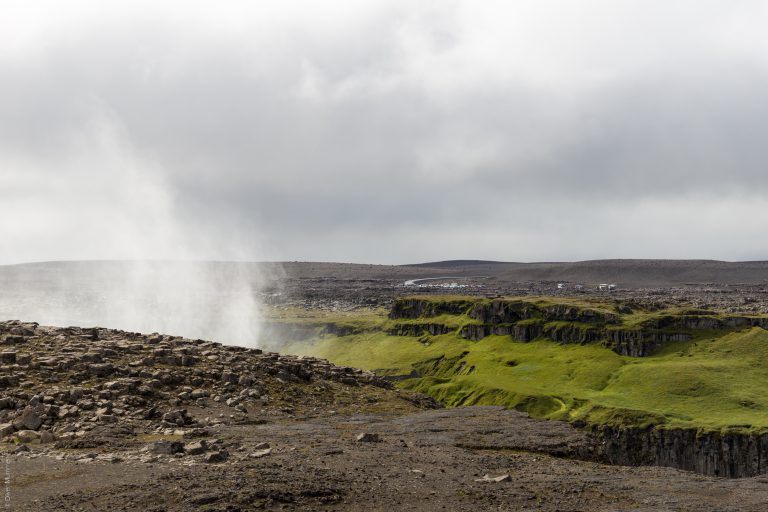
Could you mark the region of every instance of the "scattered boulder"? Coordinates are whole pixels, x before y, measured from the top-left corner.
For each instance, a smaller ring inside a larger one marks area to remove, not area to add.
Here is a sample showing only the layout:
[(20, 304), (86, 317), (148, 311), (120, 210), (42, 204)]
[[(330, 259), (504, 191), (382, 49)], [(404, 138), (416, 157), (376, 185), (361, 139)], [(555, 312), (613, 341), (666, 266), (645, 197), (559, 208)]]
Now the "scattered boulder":
[(96, 416), (95, 415), (94, 419), (99, 422), (104, 423), (116, 423), (118, 420), (116, 416), (112, 414), (100, 414)]
[(180, 453), (184, 452), (184, 444), (177, 441), (159, 440), (150, 445), (149, 450), (152, 453), (159, 455), (171, 455), (176, 453)]
[(229, 458), (229, 453), (225, 450), (219, 450), (215, 451), (208, 452), (205, 456), (204, 461), (207, 463), (219, 463), (224, 462)]
[(375, 433), (361, 433), (356, 437), (356, 441), (358, 442), (377, 443), (382, 441), (379, 435)]
[(21, 430), (15, 433), (15, 438), (20, 442), (25, 443), (29, 443), (40, 442), (41, 434), (33, 430)]
[[(357, 388), (368, 385), (391, 387), (389, 383), (369, 372), (347, 367), (339, 367), (321, 359), (285, 355), (178, 337), (142, 334), (101, 328), (43, 327), (11, 321), (0, 321), (0, 338), (7, 343), (0, 351), (0, 362), (8, 369), (0, 378), (0, 438), (15, 438), (26, 443), (55, 443), (55, 448), (96, 449), (113, 446), (121, 449), (136, 446), (136, 436), (142, 433), (183, 436), (184, 441), (159, 441), (147, 444), (139, 460), (152, 461), (161, 456), (197, 455), (212, 463), (225, 461), (229, 456), (223, 444), (203, 441), (220, 424), (267, 422), (271, 414), (295, 414), (300, 408), (327, 403), (328, 395), (319, 392), (317, 396), (304, 386), (310, 382), (321, 391), (344, 383)], [(261, 443), (244, 453), (256, 458), (268, 456), (273, 451), (268, 443)], [(208, 419), (198, 422), (199, 407), (211, 408)], [(219, 409), (224, 403), (232, 407), (226, 414)], [(14, 345), (24, 343), (23, 348)]]
[(199, 455), (205, 453), (208, 448), (206, 440), (201, 440), (194, 442), (188, 443), (184, 445), (184, 452), (190, 455)]
[(228, 371), (222, 373), (221, 380), (226, 383), (236, 383), (238, 380), (237, 376), (233, 373)]
[(201, 398), (205, 398), (210, 396), (210, 392), (206, 390), (202, 389), (194, 389), (194, 390), (190, 392), (190, 398), (196, 400)]
[(5, 424), (0, 424), (0, 438), (3, 438), (13, 433), (16, 429), (15, 429), (13, 424), (11, 423), (3, 423)]
[(43, 423), (45, 418), (44, 408), (40, 405), (35, 406), (27, 406), (13, 423), (13, 426), (18, 430), (22, 430), (26, 429), (33, 430), (38, 430)]
[(24, 336), (16, 335), (5, 335), (2, 339), (1, 343), (3, 344), (10, 345), (19, 344), (24, 342), (25, 340)]
[(251, 453), (249, 456), (251, 458), (261, 458), (271, 454), (272, 450), (272, 448), (265, 448)]
[(106, 377), (111, 375), (115, 372), (113, 365), (110, 363), (96, 363), (88, 365), (88, 370), (91, 375), (98, 377)]
[(162, 423), (173, 426), (184, 426), (193, 422), (193, 420), (188, 414), (186, 409), (180, 409), (167, 412), (162, 417)]

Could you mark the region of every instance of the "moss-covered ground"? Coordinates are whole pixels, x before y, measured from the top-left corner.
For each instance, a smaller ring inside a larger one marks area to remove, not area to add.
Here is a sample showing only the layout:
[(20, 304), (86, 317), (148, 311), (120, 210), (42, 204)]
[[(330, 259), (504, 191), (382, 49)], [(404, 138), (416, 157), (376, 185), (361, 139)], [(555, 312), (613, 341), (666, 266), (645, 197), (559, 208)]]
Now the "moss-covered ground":
[[(768, 331), (758, 327), (698, 332), (688, 341), (669, 344), (649, 357), (628, 357), (619, 355), (599, 342), (587, 344), (559, 344), (543, 338), (522, 344), (507, 336), (489, 336), (477, 341), (464, 340), (456, 331), (437, 336), (391, 336), (386, 331), (397, 323), (441, 323), (457, 329), (475, 321), (465, 315), (447, 315), (411, 320), (389, 320), (384, 310), (371, 310), (337, 317), (334, 313), (304, 312), (314, 322), (340, 323), (360, 326), (356, 334), (345, 336), (324, 335), (283, 346), (281, 351), (325, 358), (335, 363), (373, 370), (383, 375), (400, 376), (399, 386), (429, 394), (449, 406), (492, 404), (526, 411), (535, 417), (600, 424), (643, 426), (653, 425), (665, 428), (695, 428), (708, 431), (768, 431)], [(621, 316), (621, 326), (637, 326), (655, 316), (686, 313), (665, 310), (659, 312), (635, 311)], [(617, 311), (613, 305), (578, 304), (611, 312)], [(280, 321), (291, 322), (291, 314), (283, 314)]]

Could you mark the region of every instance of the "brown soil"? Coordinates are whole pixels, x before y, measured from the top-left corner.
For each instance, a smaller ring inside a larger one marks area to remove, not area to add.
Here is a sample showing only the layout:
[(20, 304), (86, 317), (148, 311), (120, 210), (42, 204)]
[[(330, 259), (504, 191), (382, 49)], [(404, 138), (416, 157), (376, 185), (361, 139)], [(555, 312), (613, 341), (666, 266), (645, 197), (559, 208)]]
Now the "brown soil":
[[(53, 454), (33, 458), (28, 454), (10, 457), (12, 510), (187, 511), (289, 510), (368, 511), (421, 510), (425, 511), (484, 510), (609, 511), (617, 510), (664, 511), (712, 510), (725, 511), (762, 511), (768, 501), (768, 477), (734, 480), (716, 479), (670, 469), (621, 467), (563, 458), (586, 449), (589, 441), (583, 434), (561, 423), (533, 421), (523, 414), (490, 407), (475, 407), (401, 415), (383, 414), (338, 415), (270, 422), (263, 425), (227, 426), (216, 433), (232, 453), (226, 462), (210, 464), (188, 457), (161, 456), (152, 461), (57, 460)], [(259, 458), (249, 458), (257, 443), (269, 442), (272, 452)], [(379, 434), (381, 442), (357, 442), (354, 437), (361, 432)], [(509, 475), (503, 482), (478, 482), (486, 475), (493, 477)]]

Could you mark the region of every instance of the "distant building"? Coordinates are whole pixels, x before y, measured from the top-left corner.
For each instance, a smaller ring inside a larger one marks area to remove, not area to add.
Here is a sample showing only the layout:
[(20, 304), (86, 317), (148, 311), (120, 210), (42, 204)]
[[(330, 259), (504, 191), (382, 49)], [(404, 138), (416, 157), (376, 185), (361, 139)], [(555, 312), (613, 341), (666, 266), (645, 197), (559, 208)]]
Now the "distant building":
[(566, 287), (564, 283), (557, 283), (557, 289), (559, 289), (561, 290), (565, 288)]

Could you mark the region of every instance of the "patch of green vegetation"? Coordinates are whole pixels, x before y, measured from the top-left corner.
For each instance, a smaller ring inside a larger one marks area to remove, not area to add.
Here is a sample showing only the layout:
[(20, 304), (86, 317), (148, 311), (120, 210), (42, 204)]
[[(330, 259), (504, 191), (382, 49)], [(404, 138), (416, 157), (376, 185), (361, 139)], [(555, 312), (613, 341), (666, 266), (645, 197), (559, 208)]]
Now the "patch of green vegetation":
[[(346, 336), (327, 336), (284, 346), (283, 351), (325, 358), (337, 364), (356, 366), (390, 376), (402, 376), (399, 386), (426, 393), (450, 406), (483, 404), (498, 405), (525, 411), (536, 417), (619, 426), (656, 426), (664, 428), (694, 428), (706, 431), (768, 431), (768, 331), (758, 327), (750, 327), (691, 331), (692, 339), (667, 344), (649, 357), (625, 357), (598, 342), (586, 344), (559, 344), (547, 339), (538, 339), (528, 343), (515, 342), (510, 336), (489, 336), (475, 342), (459, 337), (458, 328), (470, 319), (464, 314), (415, 319), (422, 323), (441, 323), (457, 330), (438, 336), (390, 336), (385, 327), (403, 320), (388, 320), (385, 312), (377, 312), (378, 323), (361, 315), (361, 321), (371, 329)], [(681, 310), (666, 310), (657, 312), (639, 311), (619, 314), (619, 324), (608, 327), (619, 329), (642, 329), (650, 319), (689, 313)], [(593, 325), (573, 322), (553, 321), (546, 324), (549, 329), (587, 328)], [(592, 303), (589, 307), (617, 315), (617, 309), (612, 305)], [(331, 314), (325, 314), (326, 321), (336, 321)], [(355, 323), (354, 316), (348, 316), (343, 321)], [(541, 322), (535, 318), (521, 322)], [(554, 304), (552, 298), (541, 303)]]
[(183, 439), (183, 436), (179, 434), (172, 434), (140, 433), (135, 436), (135, 439), (141, 442), (153, 442), (162, 440), (169, 441), (178, 441)]

